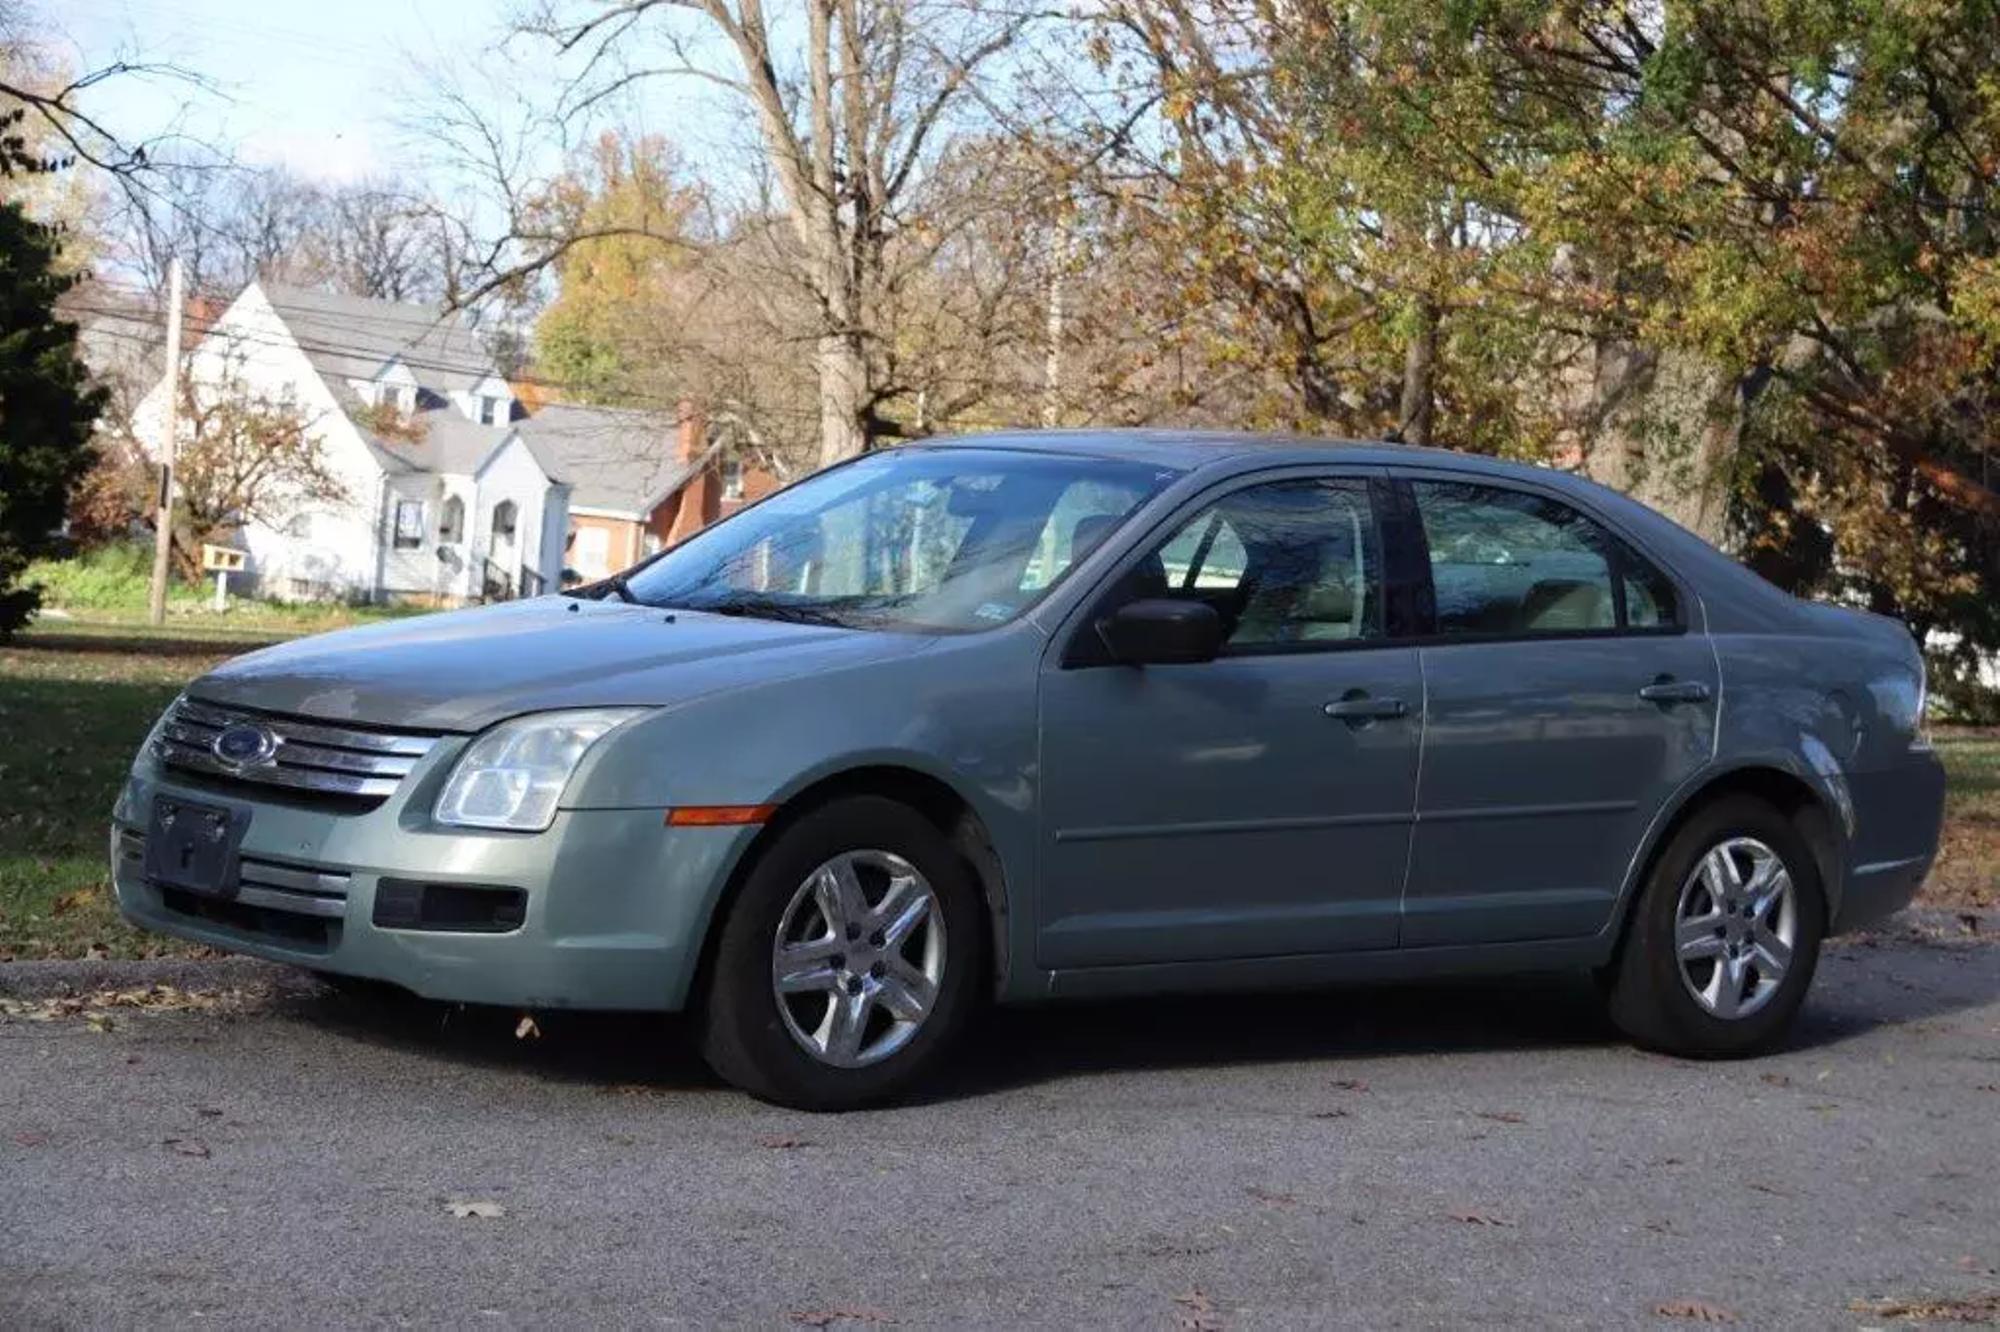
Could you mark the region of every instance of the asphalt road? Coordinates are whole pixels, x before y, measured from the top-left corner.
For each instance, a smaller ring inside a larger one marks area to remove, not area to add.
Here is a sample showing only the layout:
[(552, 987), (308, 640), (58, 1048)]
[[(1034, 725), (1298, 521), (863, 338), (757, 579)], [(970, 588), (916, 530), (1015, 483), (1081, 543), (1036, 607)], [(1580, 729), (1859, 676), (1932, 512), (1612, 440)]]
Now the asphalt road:
[[(1729, 1316), (1748, 1326), (1884, 1326), (1898, 1319), (1878, 1301), (1931, 1302), (1938, 1316), (2000, 1306), (2000, 946), (1909, 931), (1842, 944), (1827, 957), (1792, 1049), (1761, 1061), (1701, 1066), (1634, 1052), (1605, 1030), (1588, 986), (1566, 980), (1054, 1009), (990, 1017), (949, 1083), (929, 1102), (885, 1112), (818, 1118), (767, 1107), (711, 1083), (670, 1023), (574, 1018), (517, 1041), (512, 1016), (337, 995), (293, 974), (239, 964), (191, 968), (181, 982), (251, 986), (250, 995), (197, 1011), (134, 1011), (0, 1019), (0, 1326), (631, 1325), (723, 1322), (789, 1326), (1109, 1324), (1161, 1327), (1528, 1325), (1654, 1325)], [(0, 990), (50, 989), (52, 972), (0, 967)], [(501, 1216), (453, 1216), (466, 1202), (498, 1203)]]

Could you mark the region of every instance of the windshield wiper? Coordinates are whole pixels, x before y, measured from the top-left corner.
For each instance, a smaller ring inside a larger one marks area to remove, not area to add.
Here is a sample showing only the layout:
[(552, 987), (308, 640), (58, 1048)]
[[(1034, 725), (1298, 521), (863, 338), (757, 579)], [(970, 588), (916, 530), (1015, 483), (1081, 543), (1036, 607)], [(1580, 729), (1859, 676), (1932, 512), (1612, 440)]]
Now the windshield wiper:
[(837, 612), (827, 607), (754, 598), (726, 598), (714, 601), (686, 603), (680, 608), (700, 612), (795, 623), (849, 628), (847, 620)]
[(613, 573), (604, 580), (605, 585), (612, 591), (617, 593), (621, 599), (630, 604), (639, 604), (639, 600), (632, 590), (628, 578), (622, 573)]

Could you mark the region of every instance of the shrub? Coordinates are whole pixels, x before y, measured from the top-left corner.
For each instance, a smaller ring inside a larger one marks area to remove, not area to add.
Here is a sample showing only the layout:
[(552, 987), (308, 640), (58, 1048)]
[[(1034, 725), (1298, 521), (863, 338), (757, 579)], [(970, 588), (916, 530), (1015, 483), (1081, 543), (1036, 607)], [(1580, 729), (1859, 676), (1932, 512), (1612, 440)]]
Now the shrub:
[[(148, 606), (152, 555), (151, 547), (133, 543), (118, 543), (97, 548), (68, 559), (36, 561), (28, 565), (22, 580), (26, 585), (39, 587), (44, 605), (74, 610), (143, 611)], [(184, 584), (169, 583), (169, 599), (176, 602), (199, 599), (200, 590)]]

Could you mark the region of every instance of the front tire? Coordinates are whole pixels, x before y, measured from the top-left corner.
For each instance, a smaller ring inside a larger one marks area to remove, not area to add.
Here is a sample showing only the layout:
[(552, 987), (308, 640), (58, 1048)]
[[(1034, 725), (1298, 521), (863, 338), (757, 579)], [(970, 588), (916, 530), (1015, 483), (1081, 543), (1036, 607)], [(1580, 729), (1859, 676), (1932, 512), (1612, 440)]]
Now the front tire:
[(1815, 855), (1798, 828), (1777, 809), (1751, 796), (1731, 796), (1698, 811), (1670, 839), (1647, 876), (1620, 954), (1610, 970), (1609, 1005), (1612, 1018), (1637, 1044), (1668, 1053), (1695, 1058), (1739, 1057), (1765, 1051), (1781, 1040), (1795, 1018), (1811, 983), (1826, 924), (1825, 898)]
[(920, 1081), (946, 1052), (971, 1012), (983, 970), (984, 932), (979, 897), (964, 864), (941, 833), (915, 810), (881, 796), (854, 796), (828, 802), (781, 829), (752, 865), (721, 926), (699, 1017), (702, 1056), (723, 1079), (763, 1099), (807, 1110), (845, 1110), (895, 1099)]

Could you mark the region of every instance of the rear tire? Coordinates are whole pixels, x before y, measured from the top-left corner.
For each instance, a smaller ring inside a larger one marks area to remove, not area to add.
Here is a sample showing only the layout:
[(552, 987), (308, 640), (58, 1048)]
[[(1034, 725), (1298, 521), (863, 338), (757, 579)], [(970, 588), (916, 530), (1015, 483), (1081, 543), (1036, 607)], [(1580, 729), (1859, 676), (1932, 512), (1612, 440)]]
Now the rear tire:
[(853, 795), (813, 809), (782, 829), (751, 866), (721, 925), (698, 1017), (701, 1053), (718, 1076), (762, 1099), (809, 1111), (845, 1110), (881, 1103), (903, 1095), (933, 1070), (957, 1037), (977, 999), (985, 952), (983, 911), (969, 872), (943, 835), (915, 810), (884, 797)]
[(1812, 980), (1826, 924), (1826, 903), (1816, 857), (1799, 829), (1778, 810), (1752, 796), (1730, 796), (1694, 813), (1666, 844), (1643, 883), (1619, 956), (1609, 969), (1609, 1015), (1638, 1045), (1694, 1059), (1739, 1057), (1762, 1052), (1780, 1042), (1795, 1018)]

